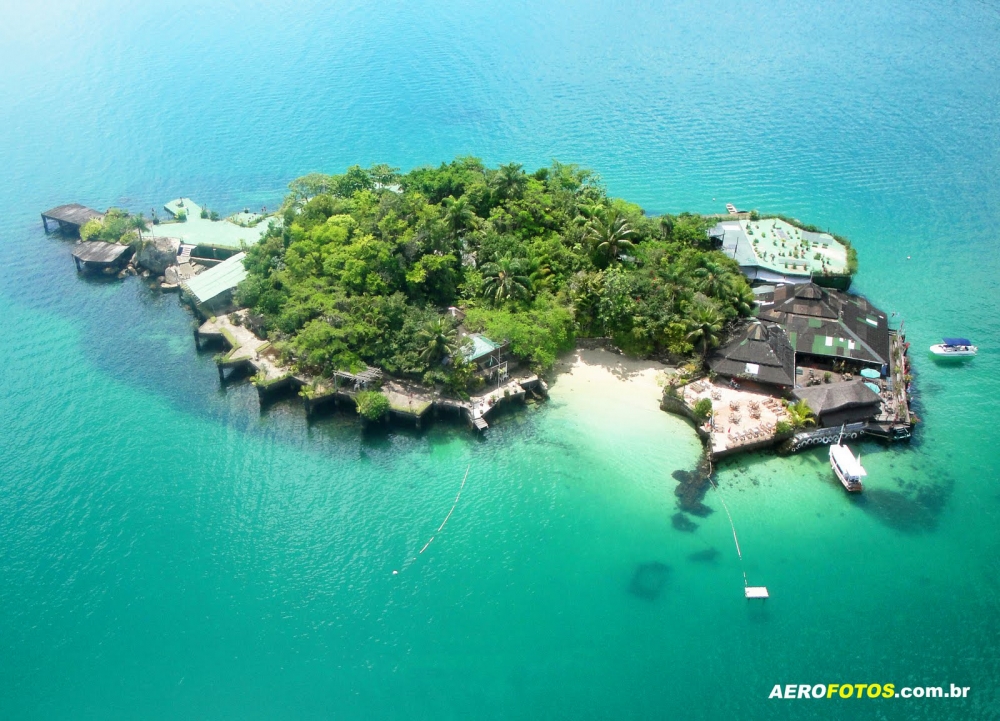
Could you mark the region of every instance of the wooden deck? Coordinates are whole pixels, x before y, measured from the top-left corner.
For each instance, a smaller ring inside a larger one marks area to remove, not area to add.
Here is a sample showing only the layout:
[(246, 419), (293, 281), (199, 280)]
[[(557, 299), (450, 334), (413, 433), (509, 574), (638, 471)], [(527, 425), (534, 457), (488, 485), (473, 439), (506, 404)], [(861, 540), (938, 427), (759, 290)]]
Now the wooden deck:
[(60, 230), (69, 230), (79, 234), (80, 227), (90, 220), (104, 217), (104, 213), (98, 211), (79, 204), (74, 203), (59, 206), (42, 213), (43, 226), (46, 233), (51, 232), (48, 225), (49, 221), (55, 222)]
[(77, 244), (72, 252), (78, 271), (83, 270), (84, 266), (108, 267), (116, 265), (122, 260), (131, 256), (132, 252), (131, 246), (97, 241), (90, 241)]

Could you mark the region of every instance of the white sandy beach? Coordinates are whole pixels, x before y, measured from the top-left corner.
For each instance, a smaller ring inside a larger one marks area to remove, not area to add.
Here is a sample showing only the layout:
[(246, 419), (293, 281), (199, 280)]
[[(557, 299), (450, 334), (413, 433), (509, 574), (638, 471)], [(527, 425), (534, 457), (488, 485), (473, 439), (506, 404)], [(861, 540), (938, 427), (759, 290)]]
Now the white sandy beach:
[(588, 404), (603, 405), (612, 400), (617, 410), (646, 411), (660, 413), (659, 404), (663, 391), (662, 384), (676, 369), (653, 360), (632, 359), (603, 349), (578, 349), (560, 358), (555, 367), (556, 377), (550, 392), (555, 400), (572, 397), (574, 405), (582, 401)]

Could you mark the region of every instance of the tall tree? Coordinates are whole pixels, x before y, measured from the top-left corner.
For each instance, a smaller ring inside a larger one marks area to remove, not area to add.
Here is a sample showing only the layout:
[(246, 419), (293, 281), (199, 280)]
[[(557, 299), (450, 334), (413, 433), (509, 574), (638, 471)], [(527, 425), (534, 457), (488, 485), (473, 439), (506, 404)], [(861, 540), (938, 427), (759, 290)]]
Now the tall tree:
[(610, 262), (618, 260), (622, 252), (633, 247), (632, 241), (633, 233), (627, 219), (616, 210), (611, 209), (599, 214), (588, 223), (587, 230), (587, 235), (600, 255)]
[(510, 163), (500, 166), (491, 179), (491, 184), (495, 192), (504, 200), (520, 197), (527, 185), (528, 179), (521, 164), (515, 163)]
[(368, 170), (368, 172), (372, 180), (383, 188), (399, 181), (399, 169), (383, 163), (372, 165)]
[(508, 300), (526, 297), (530, 294), (531, 282), (522, 259), (506, 256), (493, 263), (487, 263), (481, 268), (484, 279), (483, 286), (484, 295), (491, 298), (498, 304)]
[(457, 329), (451, 321), (444, 317), (440, 317), (425, 324), (417, 333), (416, 340), (420, 349), (420, 359), (429, 366), (447, 357), (452, 356), (458, 351), (459, 347)]
[(713, 306), (706, 304), (699, 304), (694, 310), (688, 322), (688, 332), (686, 336), (687, 340), (693, 343), (696, 347), (700, 347), (702, 359), (706, 356), (709, 349), (714, 348), (719, 344), (719, 338), (723, 325), (723, 319), (719, 312)]
[(752, 290), (741, 275), (732, 277), (727, 287), (727, 293), (726, 298), (739, 315), (744, 316), (750, 316), (753, 312), (753, 308), (755, 301), (755, 297)]
[(692, 274), (699, 279), (700, 290), (707, 295), (714, 297), (723, 297), (731, 287), (729, 272), (720, 264), (712, 260), (706, 260), (701, 267), (697, 268)]
[(530, 287), (537, 292), (547, 289), (550, 286), (553, 279), (553, 273), (547, 257), (536, 255), (532, 255), (527, 261), (524, 266), (524, 271), (530, 281)]
[(127, 222), (130, 229), (136, 230), (140, 244), (142, 241), (142, 232), (147, 229), (148, 224), (142, 212), (129, 217)]
[(443, 204), (446, 208), (445, 217), (445, 221), (455, 240), (458, 240), (462, 232), (472, 228), (475, 222), (477, 217), (474, 210), (466, 197), (462, 196), (456, 199), (454, 196), (450, 196), (444, 199)]

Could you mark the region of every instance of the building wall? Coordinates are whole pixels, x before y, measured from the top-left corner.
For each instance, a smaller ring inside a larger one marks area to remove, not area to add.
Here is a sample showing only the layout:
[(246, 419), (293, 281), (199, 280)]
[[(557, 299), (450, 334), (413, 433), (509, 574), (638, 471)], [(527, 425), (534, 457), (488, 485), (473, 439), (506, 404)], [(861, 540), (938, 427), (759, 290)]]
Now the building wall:
[(820, 425), (824, 427), (831, 427), (868, 420), (875, 417), (878, 413), (879, 409), (878, 403), (867, 406), (862, 406), (824, 413), (820, 415)]

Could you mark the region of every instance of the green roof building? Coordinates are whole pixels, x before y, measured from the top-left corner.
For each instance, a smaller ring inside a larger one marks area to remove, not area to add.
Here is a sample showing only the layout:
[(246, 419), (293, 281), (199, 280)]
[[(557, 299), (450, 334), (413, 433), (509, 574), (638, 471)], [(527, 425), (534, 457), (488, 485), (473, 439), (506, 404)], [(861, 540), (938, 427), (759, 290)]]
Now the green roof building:
[(246, 253), (240, 252), (215, 266), (190, 279), (181, 285), (182, 289), (199, 311), (206, 315), (219, 313), (232, 305), (233, 291), (248, 275), (242, 263)]
[(499, 344), (479, 333), (473, 333), (465, 337), (466, 344), (463, 348), (463, 356), (467, 362), (476, 363), (482, 370), (501, 364), (501, 358), (507, 349), (507, 343)]

